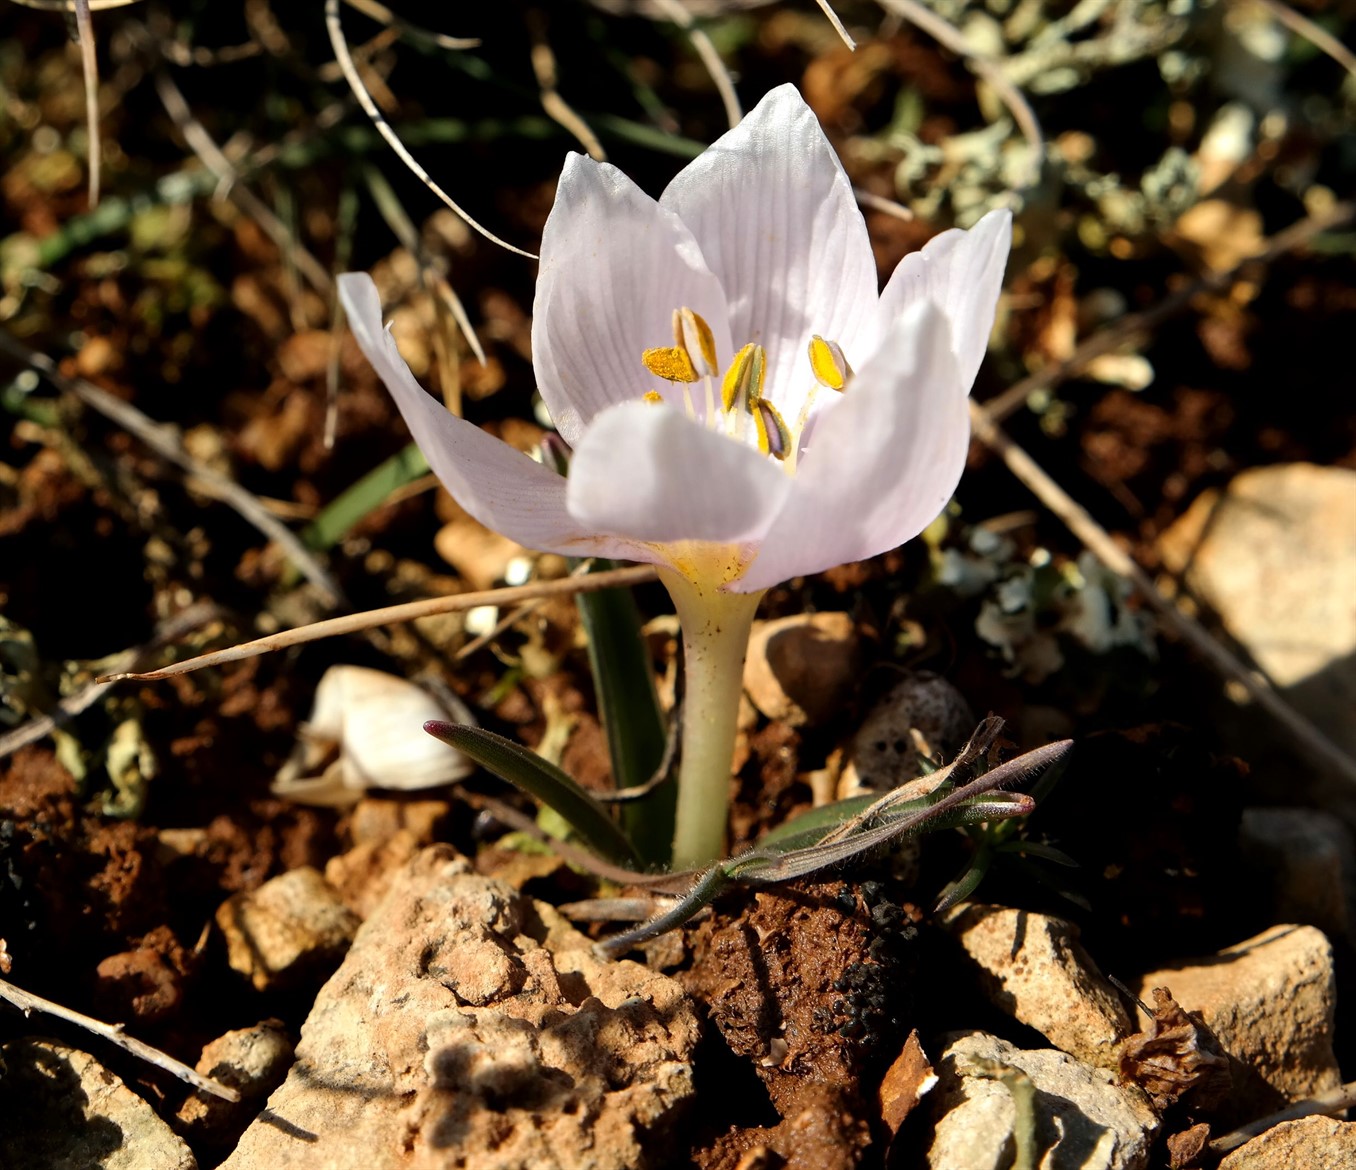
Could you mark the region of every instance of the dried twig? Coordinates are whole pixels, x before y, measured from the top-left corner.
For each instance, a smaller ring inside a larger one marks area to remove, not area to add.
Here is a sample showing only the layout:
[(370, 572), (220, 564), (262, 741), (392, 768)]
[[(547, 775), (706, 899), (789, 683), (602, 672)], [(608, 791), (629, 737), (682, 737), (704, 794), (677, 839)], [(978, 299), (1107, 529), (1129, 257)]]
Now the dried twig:
[(238, 483), (206, 467), (188, 453), (172, 429), (151, 419), (131, 404), (123, 401), (84, 379), (64, 376), (50, 357), (30, 349), (0, 329), (0, 348), (44, 376), (60, 391), (70, 395), (130, 432), (159, 455), (188, 473), (194, 489), (228, 505), (265, 536), (279, 544), (292, 562), (319, 590), (330, 605), (342, 605), (344, 598), (338, 585), (294, 533), (276, 519), (260, 501)]
[(267, 636), (187, 660), (162, 669), (145, 672), (114, 674), (102, 677), (101, 682), (163, 679), (208, 667), (250, 658), (275, 650), (380, 626), (489, 605), (513, 605), (540, 597), (561, 596), (646, 583), (656, 578), (652, 566), (642, 565), (583, 576), (534, 582), (520, 586), (432, 598), (329, 619)]
[(1335, 61), (1351, 75), (1356, 77), (1356, 55), (1334, 36), (1315, 22), (1280, 0), (1258, 0), (1275, 19), (1312, 44), (1320, 51)]
[(1226, 271), (1214, 272), (1193, 281), (1148, 309), (1120, 317), (1081, 343), (1067, 359), (1030, 375), (983, 404), (991, 421), (1001, 422), (1021, 407), (1033, 393), (1053, 387), (1076, 375), (1094, 359), (1118, 348), (1187, 307), (1200, 294), (1220, 292), (1230, 287), (1255, 266), (1269, 264), (1283, 255), (1304, 245), (1321, 233), (1344, 225), (1356, 217), (1356, 202), (1343, 202), (1297, 222), (1273, 236), (1262, 250)]
[(233, 1103), (240, 1101), (239, 1091), (209, 1078), (150, 1045), (125, 1034), (120, 1024), (108, 1024), (21, 989), (0, 979), (0, 997), (27, 1015), (35, 1010), (76, 1025), (109, 1041), (135, 1056), (165, 1071), (202, 1091)]
[[(693, 16), (678, 0), (655, 0), (656, 6), (668, 19), (686, 32), (695, 51), (710, 75), (723, 104), (729, 127), (734, 128), (742, 119), (742, 109), (730, 74), (714, 45), (705, 31), (696, 26)], [(830, 18), (836, 20), (830, 10)]]
[[(112, 685), (95, 681), (85, 686), (81, 690), (62, 699), (52, 712), (33, 718), (0, 737), (0, 760), (27, 744), (42, 738), (95, 703)], [(198, 602), (177, 614), (162, 625), (150, 641), (117, 654), (115, 661), (119, 670), (131, 670), (148, 659), (155, 650), (212, 620), (222, 612), (213, 602)]]
[(848, 32), (840, 19), (827, 0), (815, 0), (836, 32), (849, 50), (856, 51), (856, 42)]
[(606, 153), (596, 135), (581, 116), (568, 104), (558, 91), (558, 73), (555, 55), (546, 38), (546, 18), (539, 8), (529, 10), (527, 22), (531, 43), (530, 62), (540, 90), (540, 102), (545, 113), (579, 141), (588, 155), (596, 161), (607, 161)]
[(162, 104), (189, 146), (218, 181), (218, 197), (229, 197), (246, 214), (256, 221), (261, 229), (297, 268), (316, 292), (326, 298), (332, 293), (333, 281), (329, 272), (300, 242), (281, 219), (255, 194), (239, 182), (240, 174), (202, 124), (192, 113), (181, 91), (163, 69), (155, 72), (155, 87)]
[(339, 12), (340, 0), (326, 0), (325, 10), (326, 24), (337, 61), (355, 97), (375, 127), (405, 165), (451, 210), (469, 226), (484, 237), (509, 251), (536, 260), (536, 255), (510, 244), (496, 235), (468, 214), (439, 186), (435, 183), (424, 168), (415, 160), (383, 117), (365, 86), (354, 62), (344, 35)]
[(74, 15), (81, 55), (86, 104), (88, 176), (88, 200), (90, 209), (98, 205), (100, 192), (101, 148), (99, 129), (98, 92), (99, 82), (96, 48), (92, 25), (89, 0), (74, 0)]
[(430, 31), (414, 24), (397, 15), (390, 9), (376, 0), (345, 0), (348, 6), (362, 13), (377, 22), (391, 26), (404, 33), (409, 33), (446, 49), (455, 50), (466, 50), (478, 47), (481, 43), (480, 38), (455, 37)]
[(853, 193), (858, 203), (873, 210), (879, 211), (906, 222), (912, 221), (916, 218), (914, 213), (911, 209), (895, 200), (880, 196), (862, 188), (854, 186)]
[(919, 28), (963, 59), (971, 70), (989, 85), (1008, 109), (1030, 146), (1031, 156), (1022, 188), (1034, 187), (1039, 179), (1045, 156), (1045, 145), (1042, 130), (1032, 108), (1016, 84), (1004, 74), (1000, 60), (983, 55), (974, 49), (959, 30), (917, 0), (878, 0), (881, 6)]
[(1356, 1105), (1356, 1080), (1342, 1085), (1337, 1088), (1293, 1104), (1282, 1110), (1232, 1131), (1209, 1142), (1209, 1148), (1214, 1154), (1222, 1155), (1243, 1145), (1252, 1138), (1283, 1122), (1317, 1114), (1322, 1115), (1337, 1115)]
[(1294, 742), (1315, 758), (1324, 762), (1349, 782), (1356, 785), (1356, 762), (1286, 701), (1273, 688), (1198, 623), (1168, 600), (1127, 552), (1022, 449), (1008, 437), (980, 404), (970, 401), (970, 416), (975, 435), (1002, 458), (1009, 469), (1109, 569), (1130, 581), (1174, 633), (1193, 648), (1225, 679), (1238, 681), (1253, 700), (1290, 734)]

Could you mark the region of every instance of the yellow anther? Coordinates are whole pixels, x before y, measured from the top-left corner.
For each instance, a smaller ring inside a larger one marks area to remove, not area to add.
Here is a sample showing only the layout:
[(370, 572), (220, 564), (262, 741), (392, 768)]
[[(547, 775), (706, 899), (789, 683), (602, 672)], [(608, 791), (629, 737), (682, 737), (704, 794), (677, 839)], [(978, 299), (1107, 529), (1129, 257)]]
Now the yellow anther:
[(717, 374), (717, 358), (714, 337), (708, 323), (690, 308), (684, 307), (673, 311), (673, 330), (676, 346), (685, 351), (693, 365), (703, 377)]
[(809, 345), (809, 359), (814, 376), (820, 384), (841, 392), (852, 372), (839, 345), (835, 342), (826, 340), (818, 335), (814, 335)]
[(765, 352), (762, 346), (755, 343), (748, 343), (737, 353), (722, 382), (722, 406), (727, 413), (740, 401), (747, 404), (761, 398), (766, 372)]
[(686, 350), (679, 347), (658, 347), (644, 350), (641, 361), (652, 374), (671, 382), (696, 382), (699, 376)]
[(642, 400), (649, 404), (662, 404), (664, 401), (663, 395), (653, 389), (645, 393)]
[(759, 448), (764, 454), (769, 454), (779, 460), (784, 460), (790, 452), (791, 437), (784, 420), (772, 403), (765, 399), (759, 398), (752, 402), (752, 412), (756, 424)]

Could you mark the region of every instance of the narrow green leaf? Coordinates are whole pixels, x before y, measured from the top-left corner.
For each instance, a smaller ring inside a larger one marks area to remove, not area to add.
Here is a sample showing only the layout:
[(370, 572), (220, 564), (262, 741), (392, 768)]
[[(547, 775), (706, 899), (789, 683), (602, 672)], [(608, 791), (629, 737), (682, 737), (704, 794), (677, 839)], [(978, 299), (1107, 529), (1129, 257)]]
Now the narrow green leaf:
[[(618, 789), (641, 786), (651, 778), (663, 759), (666, 743), (665, 726), (655, 690), (652, 669), (642, 635), (640, 613), (629, 590), (613, 589), (577, 595), (577, 602), (587, 637), (588, 651), (600, 715), (608, 741), (613, 775)], [(672, 841), (677, 786), (665, 783), (644, 799), (622, 806), (622, 824), (645, 862), (662, 864), (668, 860)], [(616, 566), (603, 559), (594, 565), (593, 573)]]
[(1021, 839), (1005, 842), (997, 848), (1002, 852), (1038, 858), (1067, 868), (1080, 868), (1080, 863), (1065, 852), (1045, 843)]
[(385, 503), (393, 493), (429, 473), (429, 465), (417, 446), (412, 443), (361, 478), (323, 509), (302, 533), (302, 539), (308, 548), (319, 551), (333, 547), (362, 519)]
[(513, 741), (483, 729), (433, 719), (424, 725), (425, 731), (468, 756), (492, 773), (552, 808), (566, 820), (586, 844), (601, 856), (623, 865), (635, 866), (639, 860), (631, 844), (603, 807), (562, 770)]
[(977, 888), (987, 874), (992, 856), (987, 849), (980, 849), (962, 874), (945, 888), (933, 912), (939, 914), (967, 899)]

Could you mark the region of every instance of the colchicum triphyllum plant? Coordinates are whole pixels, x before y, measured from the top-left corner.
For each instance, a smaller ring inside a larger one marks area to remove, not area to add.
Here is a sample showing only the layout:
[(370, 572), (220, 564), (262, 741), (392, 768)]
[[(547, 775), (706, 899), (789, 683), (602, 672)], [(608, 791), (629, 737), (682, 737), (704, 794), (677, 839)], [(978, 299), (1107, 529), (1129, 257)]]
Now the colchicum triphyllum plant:
[(902, 261), (880, 293), (872, 249), (847, 176), (809, 108), (792, 86), (782, 86), (676, 176), (656, 202), (614, 167), (570, 154), (543, 235), (532, 332), (533, 362), (541, 396), (571, 454), (566, 478), (449, 413), (417, 384), (383, 326), (378, 290), (365, 274), (341, 277), (341, 294), (355, 337), (395, 398), (429, 464), (459, 503), (481, 523), (537, 550), (652, 563), (672, 597), (683, 629), (686, 681), (672, 863), (679, 868), (712, 862), (723, 848), (743, 661), (752, 618), (765, 590), (784, 580), (879, 554), (917, 535), (944, 507), (960, 478), (969, 440), (967, 396), (986, 348), (1010, 243), (1010, 213), (994, 210), (969, 231), (948, 230)]

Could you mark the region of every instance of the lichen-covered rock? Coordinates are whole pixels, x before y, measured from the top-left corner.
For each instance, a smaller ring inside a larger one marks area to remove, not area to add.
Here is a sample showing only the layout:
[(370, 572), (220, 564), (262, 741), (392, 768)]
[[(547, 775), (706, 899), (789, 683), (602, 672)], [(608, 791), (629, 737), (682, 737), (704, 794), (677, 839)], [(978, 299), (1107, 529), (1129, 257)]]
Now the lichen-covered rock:
[(983, 1032), (967, 1032), (952, 1038), (937, 1064), (939, 1083), (930, 1096), (935, 1126), (926, 1161), (931, 1170), (1008, 1170), (1019, 1145), (1027, 1145), (1038, 1170), (1144, 1170), (1159, 1122), (1147, 1100), (1136, 1088), (1119, 1086), (1109, 1072), (1085, 1064), (1057, 1050), (1022, 1050)]
[(674, 1125), (694, 1090), (690, 1057), (700, 1032), (694, 1007), (675, 982), (634, 963), (599, 961), (585, 940), (548, 907), (523, 897), (502, 882), (472, 874), (466, 862), (445, 845), (425, 849), (394, 877), (390, 891), (360, 930), (343, 964), (322, 990), (305, 1024), (289, 1078), (269, 1100), (267, 1113), (249, 1128), (222, 1170), (526, 1170), (542, 1166), (618, 1170), (672, 1160)]
[(1184, 961), (1141, 977), (1135, 990), (1142, 1000), (1157, 986), (1166, 986), (1183, 1009), (1200, 1014), (1226, 1054), (1235, 1060), (1235, 1094), (1232, 1104), (1242, 1116), (1253, 1116), (1337, 1087), (1342, 1083), (1333, 1048), (1335, 1013), (1335, 982), (1332, 947), (1321, 932), (1310, 926), (1279, 925), (1210, 957)]
[(157, 1116), (151, 1106), (90, 1055), (50, 1040), (28, 1038), (11, 1041), (0, 1047), (0, 1164), (7, 1170), (76, 1170), (97, 1166), (101, 1170), (196, 1170), (196, 1161), (186, 1144)]
[(942, 924), (982, 972), (982, 981), (990, 1001), (1001, 1010), (1041, 1032), (1053, 1045), (1091, 1064), (1110, 1068), (1116, 1065), (1116, 1043), (1133, 1031), (1133, 1021), (1116, 993), (1078, 941), (1078, 928), (1062, 920), (1023, 910), (977, 904), (964, 904), (943, 917)]
[(908, 671), (894, 686), (873, 704), (849, 744), (837, 794), (842, 799), (868, 789), (885, 791), (924, 775), (920, 757), (950, 759), (974, 730), (976, 721), (968, 703), (954, 685), (940, 675), (927, 671)]

